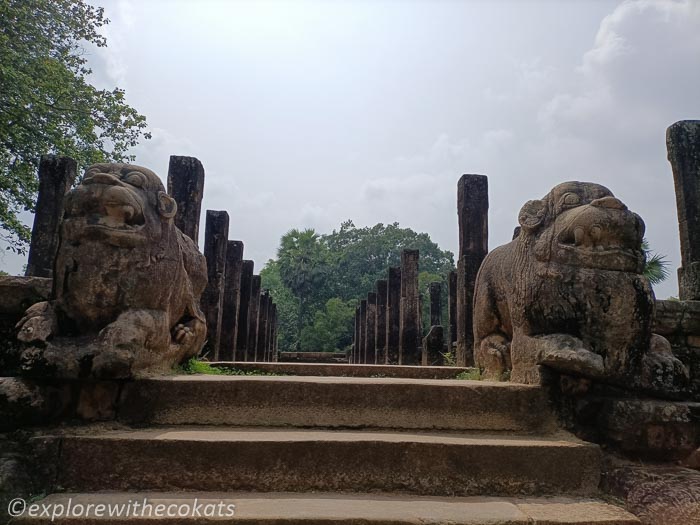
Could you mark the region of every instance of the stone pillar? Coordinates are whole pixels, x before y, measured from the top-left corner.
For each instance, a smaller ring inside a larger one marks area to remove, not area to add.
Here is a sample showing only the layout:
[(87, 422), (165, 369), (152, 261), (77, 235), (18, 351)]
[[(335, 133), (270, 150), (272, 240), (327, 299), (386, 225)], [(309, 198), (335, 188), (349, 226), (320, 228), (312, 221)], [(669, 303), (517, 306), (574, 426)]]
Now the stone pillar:
[(272, 361), (277, 362), (278, 360), (278, 338), (279, 320), (276, 305), (274, 307), (274, 319), (272, 341)]
[(246, 356), (247, 354), (247, 361), (258, 361), (257, 350), (257, 344), (258, 322), (261, 293), (261, 277), (253, 274), (251, 284), (251, 293), (248, 312), (248, 334)]
[(488, 178), (483, 175), (463, 175), (458, 183), (459, 257), (457, 271), (457, 340), (456, 362), (457, 366), (470, 366), (474, 365), (473, 352), (473, 299), (476, 276), (480, 266), (488, 250)]
[(367, 311), (367, 299), (360, 300), (360, 318), (359, 339), (360, 343), (358, 351), (358, 364), (366, 364), (365, 356), (366, 342)]
[(269, 334), (267, 344), (267, 361), (274, 361), (274, 353), (276, 333), (277, 321), (277, 307), (276, 303), (272, 302), (271, 307), (269, 318)]
[(431, 282), (429, 285), (430, 311), (430, 323), (431, 327), (434, 326), (442, 325), (441, 316), (441, 292), (442, 282)]
[(399, 339), (401, 312), (400, 308), (401, 300), (401, 269), (398, 267), (390, 267), (388, 271), (386, 309), (387, 307), (386, 322), (386, 358), (385, 363), (394, 365), (399, 364)]
[(370, 292), (367, 297), (366, 316), (365, 352), (364, 362), (368, 364), (375, 364), (376, 360), (376, 346), (375, 342), (376, 316), (376, 312), (377, 296), (376, 292)]
[(681, 259), (681, 266), (678, 270), (679, 292), (679, 300), (700, 300), (700, 121), (678, 121), (667, 129), (666, 136), (668, 159), (671, 163), (674, 179), (680, 235)]
[(227, 212), (207, 210), (206, 215), (204, 254), (207, 262), (208, 282), (201, 300), (202, 307), (207, 323), (207, 343), (204, 349), (210, 360), (218, 360), (218, 353), (220, 347), (224, 292), (227, 241), (229, 225), (229, 217)]
[(39, 180), (39, 188), (29, 249), (26, 276), (43, 277), (53, 278), (53, 266), (59, 242), (59, 231), (64, 209), (64, 196), (71, 188), (76, 178), (77, 168), (76, 160), (66, 157), (57, 157), (53, 155), (43, 155), (40, 161), (38, 174)]
[(252, 280), (254, 269), (254, 262), (250, 260), (244, 260), (242, 263), (237, 324), (236, 335), (236, 359), (242, 361), (248, 361), (247, 345), (248, 339), (248, 314), (251, 295)]
[(387, 280), (377, 280), (375, 285), (377, 290), (376, 301), (375, 343), (376, 353), (376, 364), (386, 364), (386, 335), (387, 299), (387, 292), (388, 284)]
[(442, 355), (444, 343), (444, 328), (440, 325), (433, 325), (428, 333), (422, 342), (422, 366), (443, 366), (443, 357)]
[(270, 301), (269, 291), (266, 290), (261, 294), (258, 315), (258, 323), (256, 343), (256, 361), (266, 361), (266, 356), (265, 346), (266, 342), (268, 318)]
[(170, 156), (167, 183), (168, 194), (177, 202), (177, 213), (175, 217), (175, 224), (183, 233), (191, 238), (198, 247), (199, 228), (204, 185), (204, 169), (200, 161), (194, 157), (180, 156)]
[(448, 275), (448, 306), (449, 328), (449, 335), (447, 349), (450, 353), (454, 351), (454, 345), (457, 339), (457, 317), (456, 313), (457, 297), (457, 271), (451, 271)]
[(360, 314), (358, 305), (355, 312), (354, 319), (352, 351), (350, 356), (349, 363), (352, 364), (357, 362), (357, 355), (359, 348), (359, 316)]
[(418, 283), (419, 263), (419, 251), (404, 249), (401, 255), (401, 286), (399, 346), (399, 365), (419, 365), (421, 361), (420, 304)]
[(227, 241), (223, 308), (221, 330), (221, 340), (218, 357), (219, 361), (234, 361), (236, 357), (236, 334), (240, 293), (242, 262), (244, 246), (242, 241)]

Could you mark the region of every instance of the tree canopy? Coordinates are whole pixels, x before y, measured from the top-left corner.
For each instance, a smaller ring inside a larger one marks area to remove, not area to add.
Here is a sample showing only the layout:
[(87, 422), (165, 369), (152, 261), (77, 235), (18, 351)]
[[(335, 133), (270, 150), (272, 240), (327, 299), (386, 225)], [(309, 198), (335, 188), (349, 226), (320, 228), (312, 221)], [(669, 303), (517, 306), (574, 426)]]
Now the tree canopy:
[(100, 161), (134, 160), (126, 152), (142, 138), (150, 138), (144, 117), (125, 102), (123, 89), (99, 90), (89, 83), (90, 70), (86, 56), (85, 46), (105, 47), (106, 39), (98, 32), (108, 21), (102, 8), (92, 6), (81, 0), (0, 0), (0, 86), (0, 230), (0, 236), (15, 251), (25, 251), (31, 230), (17, 218), (21, 210), (33, 210), (38, 184), (36, 173), (41, 155), (48, 153), (73, 157), (81, 167)]
[[(377, 280), (386, 278), (389, 266), (400, 266), (401, 251), (408, 248), (420, 250), (420, 267), (419, 284), (422, 292), (432, 280), (446, 283), (447, 273), (454, 268), (453, 253), (442, 250), (424, 233), (418, 233), (408, 228), (401, 228), (398, 223), (386, 225), (380, 223), (370, 227), (358, 228), (349, 220), (329, 234), (322, 235), (312, 230), (291, 230), (281, 238), (277, 259), (269, 261), (261, 272), (263, 287), (269, 289), (278, 307), (280, 350), (332, 351), (345, 349), (351, 342), (355, 305), (373, 289)], [(423, 301), (424, 317), (428, 315), (428, 301)], [(446, 309), (446, 286), (443, 286), (443, 304)]]

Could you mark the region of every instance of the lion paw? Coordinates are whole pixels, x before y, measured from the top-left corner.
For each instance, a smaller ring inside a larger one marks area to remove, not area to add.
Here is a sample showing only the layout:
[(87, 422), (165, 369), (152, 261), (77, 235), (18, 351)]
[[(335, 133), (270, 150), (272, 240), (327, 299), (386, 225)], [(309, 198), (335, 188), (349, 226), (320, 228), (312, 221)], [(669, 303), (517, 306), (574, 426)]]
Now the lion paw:
[(194, 331), (191, 327), (184, 324), (177, 324), (174, 329), (173, 340), (178, 344), (182, 345), (187, 344), (194, 339), (195, 335)]

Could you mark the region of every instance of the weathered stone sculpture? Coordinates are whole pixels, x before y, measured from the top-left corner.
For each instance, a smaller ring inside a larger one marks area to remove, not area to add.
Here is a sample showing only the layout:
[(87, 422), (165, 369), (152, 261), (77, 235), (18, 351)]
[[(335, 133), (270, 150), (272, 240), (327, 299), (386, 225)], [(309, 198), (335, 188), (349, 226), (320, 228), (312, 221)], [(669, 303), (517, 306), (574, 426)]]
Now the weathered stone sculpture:
[(177, 208), (175, 201), (166, 193), (160, 179), (149, 169), (126, 164), (98, 164), (88, 168), (81, 184), (67, 194), (55, 267), (51, 300), (33, 304), (18, 325), (18, 339), (30, 345), (22, 353), (22, 369), (29, 374), (69, 377), (125, 378), (168, 369), (174, 364), (198, 353), (206, 337), (206, 325), (198, 301), (206, 284), (206, 263), (192, 240), (177, 229), (173, 221)]
[(673, 394), (681, 390), (687, 379), (687, 369), (671, 354), (669, 342), (651, 332), (654, 304), (654, 297), (648, 281), (642, 274), (644, 259), (641, 244), (645, 228), (642, 219), (632, 212), (605, 187), (593, 183), (569, 182), (556, 186), (543, 199), (526, 202), (519, 214), (520, 232), (515, 240), (492, 251), (483, 262), (477, 280), (475, 300), (475, 354), (477, 363), (490, 376), (500, 376), (509, 370), (513, 381), (536, 384), (541, 381), (542, 365), (562, 373), (663, 394)]

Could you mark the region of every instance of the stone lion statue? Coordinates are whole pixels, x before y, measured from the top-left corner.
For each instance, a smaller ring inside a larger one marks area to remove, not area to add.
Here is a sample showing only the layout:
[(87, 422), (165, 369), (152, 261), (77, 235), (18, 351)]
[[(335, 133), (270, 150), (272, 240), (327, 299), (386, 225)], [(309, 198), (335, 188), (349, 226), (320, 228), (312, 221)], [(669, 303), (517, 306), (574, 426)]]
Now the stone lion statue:
[(689, 373), (680, 361), (672, 356), (670, 344), (663, 337), (650, 333), (655, 301), (649, 282), (642, 274), (645, 258), (641, 246), (645, 228), (642, 219), (630, 210), (606, 188), (598, 184), (579, 182), (568, 182), (555, 186), (543, 199), (526, 202), (519, 214), (519, 226), (513, 241), (497, 248), (487, 255), (477, 277), (474, 301), (475, 362), (489, 377), (500, 377), (509, 372), (512, 381), (539, 384), (544, 366), (566, 374), (649, 391), (674, 393), (683, 388)]
[(206, 262), (194, 243), (175, 226), (176, 202), (168, 195), (156, 174), (146, 168), (125, 164), (97, 164), (88, 168), (81, 183), (67, 194), (54, 270), (52, 300), (32, 305), (18, 324), (18, 339), (30, 345), (22, 354), (22, 367), (27, 373), (75, 377), (121, 378), (161, 371), (200, 351), (206, 336), (206, 324), (199, 306), (199, 300), (207, 281)]

